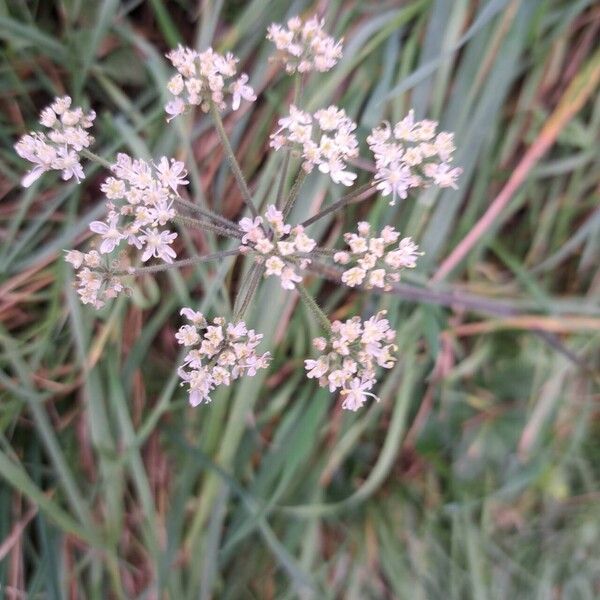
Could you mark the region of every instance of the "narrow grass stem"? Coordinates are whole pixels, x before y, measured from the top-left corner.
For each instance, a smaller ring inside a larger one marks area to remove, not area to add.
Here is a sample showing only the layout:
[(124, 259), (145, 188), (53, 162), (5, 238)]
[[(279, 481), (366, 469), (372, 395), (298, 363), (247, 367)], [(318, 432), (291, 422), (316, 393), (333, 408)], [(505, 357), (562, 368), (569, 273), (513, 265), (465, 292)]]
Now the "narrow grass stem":
[(302, 226), (306, 227), (312, 224), (331, 213), (336, 211), (351, 203), (358, 203), (363, 201), (376, 193), (377, 190), (369, 183), (346, 195), (308, 219), (301, 223)]
[(110, 162), (96, 154), (85, 148), (81, 152), (82, 155), (108, 169), (112, 166)]
[(219, 260), (223, 258), (239, 255), (240, 253), (239, 249), (223, 251), (210, 254), (184, 259), (170, 263), (162, 263), (160, 264), (134, 268), (130, 270), (116, 273), (118, 275), (128, 275), (139, 276), (163, 271), (178, 268), (199, 264), (213, 260)]
[(258, 213), (257, 209), (253, 202), (251, 194), (231, 146), (222, 121), (221, 116), (214, 102), (210, 101), (210, 112), (227, 159), (242, 194), (242, 196), (253, 217), (257, 217)]
[(181, 223), (185, 225), (196, 229), (212, 231), (213, 232), (228, 237), (240, 239), (243, 237), (242, 231), (234, 230), (228, 227), (226, 228), (211, 222), (203, 220), (195, 219), (194, 218), (178, 214), (173, 220)]
[(310, 311), (317, 319), (325, 331), (329, 334), (331, 333), (331, 323), (326, 315), (314, 299), (306, 289), (302, 283), (298, 283), (297, 287), (300, 297)]

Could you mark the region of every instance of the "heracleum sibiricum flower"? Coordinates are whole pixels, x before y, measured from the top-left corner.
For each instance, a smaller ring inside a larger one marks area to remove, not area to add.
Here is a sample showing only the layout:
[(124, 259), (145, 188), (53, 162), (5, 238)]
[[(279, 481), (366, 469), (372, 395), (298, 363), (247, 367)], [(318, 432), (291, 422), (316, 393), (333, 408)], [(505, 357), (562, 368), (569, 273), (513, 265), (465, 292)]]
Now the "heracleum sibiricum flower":
[(258, 259), (265, 264), (265, 278), (272, 275), (279, 277), (282, 288), (290, 290), (295, 289), (295, 284), (302, 281), (302, 277), (297, 273), (296, 268), (304, 269), (312, 262), (306, 255), (311, 253), (316, 246), (316, 242), (306, 234), (304, 228), (300, 225), (292, 226), (284, 223), (283, 214), (273, 205), (269, 205), (263, 217), (257, 217), (253, 219), (246, 217), (239, 220), (239, 226), (243, 233), (241, 250), (246, 253), (253, 251)]
[(381, 288), (387, 291), (391, 289), (391, 284), (399, 282), (401, 270), (415, 267), (417, 258), (422, 255), (417, 246), (410, 237), (400, 238), (400, 234), (391, 226), (384, 227), (378, 236), (371, 236), (371, 228), (368, 222), (358, 222), (357, 233), (344, 233), (344, 239), (349, 247), (349, 251), (340, 251), (335, 253), (333, 258), (336, 263), (347, 266), (341, 278), (342, 282), (351, 287), (362, 285), (367, 288)]
[(105, 221), (95, 221), (90, 224), (90, 229), (101, 237), (100, 254), (110, 253), (124, 241), (142, 251), (141, 259), (144, 263), (153, 256), (170, 264), (177, 255), (171, 246), (178, 234), (164, 229), (168, 221), (174, 218), (176, 214), (173, 204), (179, 196), (177, 188), (188, 183), (185, 177), (187, 173), (182, 162), (162, 157), (156, 165), (140, 159), (135, 160), (125, 154), (119, 153), (115, 164), (111, 168), (114, 176), (107, 178), (101, 186), (101, 190), (106, 194), (108, 212)]
[(323, 173), (328, 174), (335, 183), (352, 186), (357, 174), (347, 170), (347, 161), (358, 156), (358, 141), (353, 132), (357, 126), (346, 114), (344, 110), (334, 106), (319, 110), (312, 115), (291, 104), (289, 115), (278, 120), (279, 127), (271, 136), (270, 146), (277, 150), (286, 146), (303, 159), (302, 166), (306, 172), (311, 172), (315, 166)]
[(287, 27), (274, 23), (268, 27), (267, 39), (275, 43), (277, 54), (274, 60), (281, 60), (287, 72), (291, 74), (295, 72), (304, 73), (311, 71), (325, 72), (331, 69), (339, 60), (342, 56), (342, 40), (337, 41), (323, 31), (324, 21), (314, 17), (304, 22), (298, 17), (293, 17), (287, 21)]
[(115, 261), (110, 261), (95, 250), (91, 250), (85, 253), (75, 250), (66, 251), (65, 258), (66, 262), (70, 263), (76, 272), (76, 279), (75, 288), (83, 304), (89, 304), (98, 310), (104, 306), (108, 300), (112, 300), (127, 289), (122, 279), (116, 272), (123, 268), (119, 259)]
[(414, 110), (410, 110), (407, 116), (392, 127), (387, 123), (380, 127), (374, 129), (366, 141), (375, 157), (376, 169), (375, 181), (377, 189), (385, 196), (392, 195), (390, 204), (394, 204), (398, 198), (405, 199), (411, 188), (426, 187), (430, 185), (457, 188), (456, 181), (462, 172), (461, 168), (451, 168), (450, 164), (454, 150), (453, 133), (443, 132), (436, 134), (438, 122), (429, 120), (415, 121)]
[(369, 396), (378, 400), (377, 396), (371, 392), (376, 382), (376, 372), (378, 367), (390, 369), (396, 360), (393, 355), (397, 348), (392, 342), (397, 335), (391, 328), (389, 322), (384, 316), (387, 311), (382, 311), (363, 322), (358, 316), (344, 321), (334, 321), (331, 325), (331, 334), (329, 339), (318, 337), (313, 340), (313, 345), (321, 354), (318, 358), (304, 360), (308, 378), (316, 378), (321, 387), (327, 387), (331, 393), (339, 391), (344, 409), (355, 411), (362, 407)]
[(248, 328), (244, 322), (228, 323), (221, 317), (215, 318), (210, 325), (203, 314), (190, 308), (183, 308), (180, 313), (191, 322), (180, 327), (175, 337), (180, 344), (189, 349), (178, 372), (183, 384), (189, 388), (189, 403), (194, 406), (211, 401), (210, 394), (218, 385), (229, 385), (234, 380), (244, 375), (253, 376), (260, 369), (267, 368), (270, 358), (270, 352), (259, 354), (255, 351), (263, 336)]
[(208, 112), (212, 102), (221, 111), (227, 107), (225, 100), (226, 95), (231, 96), (231, 108), (236, 111), (239, 107), (242, 99), (252, 102), (256, 100), (256, 96), (252, 87), (247, 84), (248, 76), (243, 73), (236, 79), (236, 65), (239, 59), (230, 53), (223, 55), (216, 52), (211, 48), (201, 52), (180, 45), (178, 48), (168, 53), (167, 57), (178, 72), (170, 80), (167, 87), (173, 98), (166, 104), (165, 109), (169, 120), (181, 114), (190, 106), (199, 106), (204, 112)]
[[(292, 104), (288, 115), (281, 117), (269, 143), (276, 150), (286, 147), (302, 166), (286, 199), (288, 169), (295, 167), (295, 161), (285, 161), (277, 189), (277, 200), (259, 217), (254, 197), (228, 142), (218, 114), (213, 115), (220, 139), (251, 217), (242, 217), (238, 224), (179, 194), (179, 188), (188, 183), (184, 163), (163, 156), (156, 164), (119, 154), (109, 176), (101, 186), (108, 208), (105, 219), (91, 222), (90, 228), (96, 235), (88, 252), (69, 250), (65, 258), (76, 270), (76, 290), (82, 302), (98, 308), (127, 289), (126, 282), (132, 277), (243, 253), (262, 265), (265, 277), (278, 277), (284, 290), (296, 290), (328, 335), (312, 341), (320, 356), (305, 360), (306, 375), (341, 396), (343, 409), (356, 411), (370, 398), (378, 399), (374, 393), (377, 371), (394, 366), (395, 335), (383, 311), (364, 321), (358, 317), (331, 323), (303, 285), (301, 272), (310, 268), (319, 273), (319, 258), (330, 257), (343, 268), (341, 284), (388, 289), (399, 279), (402, 269), (413, 268), (420, 253), (410, 237), (403, 237), (390, 225), (374, 236), (367, 222), (359, 222), (357, 232), (344, 235), (349, 250), (320, 249), (301, 224), (293, 226), (283, 221), (299, 197), (304, 174), (316, 168), (336, 182), (350, 187), (358, 175), (348, 169), (348, 163), (359, 156), (355, 124), (342, 109), (333, 105), (310, 114)], [(262, 336), (248, 329), (242, 318), (257, 286), (240, 284), (233, 323), (217, 316), (210, 324), (201, 313), (185, 307), (181, 312), (187, 320), (174, 337), (188, 351), (178, 371), (193, 406), (209, 401), (213, 389), (268, 366), (270, 353), (256, 353)], [(455, 188), (460, 169), (452, 167), (453, 134), (437, 131), (436, 121), (415, 121), (412, 111), (393, 127), (388, 124), (373, 130), (367, 141), (376, 158), (375, 188), (393, 199), (405, 198), (411, 188), (430, 185)], [(221, 55), (210, 48), (200, 52), (181, 46), (167, 54), (177, 72), (167, 84), (172, 97), (165, 107), (170, 120), (194, 105), (206, 112), (239, 108), (243, 99), (252, 102), (257, 98), (245, 74), (236, 74), (237, 59), (231, 54)], [(26, 135), (15, 145), (18, 153), (35, 164), (22, 183), (27, 187), (46, 170), (61, 170), (65, 179), (84, 177), (78, 155), (93, 142), (87, 130), (96, 115), (70, 108), (70, 97), (60, 98), (42, 112), (40, 123), (51, 132)], [(323, 32), (323, 22), (313, 18), (304, 23), (296, 16), (284, 26), (272, 24), (267, 37), (275, 44), (288, 72), (327, 71), (341, 58), (341, 44)], [(172, 264), (176, 256), (173, 243), (177, 235), (166, 227), (176, 217), (180, 223), (238, 240), (238, 248), (194, 257)], [(310, 224), (351, 202), (366, 200), (361, 190), (312, 215), (304, 223)], [(159, 264), (137, 266), (153, 258), (159, 259)], [(104, 162), (86, 151), (87, 157)], [(187, 212), (178, 215), (175, 206)]]
[(26, 188), (32, 185), (43, 173), (53, 170), (61, 171), (63, 180), (75, 179), (78, 183), (85, 177), (80, 161), (79, 153), (93, 143), (94, 139), (86, 130), (92, 126), (96, 115), (94, 111), (84, 112), (81, 107), (70, 109), (72, 101), (70, 97), (56, 98), (54, 102), (43, 110), (40, 115), (40, 124), (50, 130), (49, 133), (35, 132), (22, 136), (15, 145), (15, 149), (18, 155), (35, 165), (23, 178), (21, 184)]

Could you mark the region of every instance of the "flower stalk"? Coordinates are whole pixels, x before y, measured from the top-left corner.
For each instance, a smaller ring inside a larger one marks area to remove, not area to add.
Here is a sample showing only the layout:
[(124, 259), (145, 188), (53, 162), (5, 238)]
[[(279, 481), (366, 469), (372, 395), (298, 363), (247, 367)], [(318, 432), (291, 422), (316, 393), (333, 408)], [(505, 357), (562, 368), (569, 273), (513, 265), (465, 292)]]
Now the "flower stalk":
[(210, 112), (227, 160), (233, 173), (244, 200), (253, 217), (257, 217), (258, 213), (257, 209), (253, 201), (252, 196), (240, 167), (229, 141), (227, 134), (224, 128), (220, 113), (214, 101), (210, 100)]

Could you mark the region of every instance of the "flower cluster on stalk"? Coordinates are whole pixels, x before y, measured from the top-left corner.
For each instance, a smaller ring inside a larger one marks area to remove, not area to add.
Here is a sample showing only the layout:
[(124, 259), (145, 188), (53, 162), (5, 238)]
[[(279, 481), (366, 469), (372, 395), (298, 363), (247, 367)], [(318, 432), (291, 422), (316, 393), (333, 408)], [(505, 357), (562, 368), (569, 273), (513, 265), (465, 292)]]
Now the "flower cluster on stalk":
[(176, 214), (174, 202), (179, 196), (177, 188), (188, 183), (185, 178), (187, 173), (182, 162), (163, 157), (155, 164), (120, 153), (115, 164), (111, 168), (114, 176), (107, 178), (101, 186), (107, 200), (107, 215), (105, 220), (91, 222), (89, 228), (99, 235), (102, 241), (99, 248), (101, 254), (111, 253), (123, 241), (141, 251), (141, 261), (145, 262), (154, 257), (171, 264), (176, 255), (172, 245), (178, 234), (164, 227)]
[(459, 168), (450, 167), (454, 150), (453, 133), (444, 132), (436, 133), (438, 122), (430, 120), (415, 121), (414, 110), (410, 110), (407, 116), (392, 127), (387, 123), (380, 127), (374, 129), (366, 141), (375, 157), (376, 171), (375, 179), (377, 188), (384, 196), (393, 195), (390, 204), (394, 204), (398, 198), (405, 199), (410, 189), (432, 185), (457, 188), (456, 180), (463, 171)]
[(113, 176), (107, 178), (100, 186), (106, 197), (107, 214), (104, 220), (92, 221), (89, 225), (90, 230), (98, 235), (96, 248), (86, 253), (75, 251), (67, 252), (66, 259), (76, 271), (76, 289), (83, 304), (90, 304), (97, 309), (126, 289), (121, 274), (130, 266), (125, 261), (125, 253), (121, 252), (116, 259), (110, 256), (123, 242), (140, 252), (140, 260), (144, 263), (154, 257), (169, 265), (177, 255), (172, 245), (178, 234), (164, 227), (176, 214), (173, 201), (179, 197), (177, 188), (188, 183), (183, 163), (164, 157), (155, 165), (140, 159), (135, 160), (121, 152), (112, 168)]
[(392, 342), (396, 337), (395, 331), (391, 329), (389, 322), (384, 316), (387, 311), (381, 311), (364, 322), (360, 317), (354, 317), (343, 322), (336, 320), (331, 325), (331, 334), (329, 338), (320, 337), (313, 339), (313, 345), (321, 354), (317, 359), (304, 360), (308, 378), (316, 378), (321, 387), (327, 387), (330, 392), (339, 391), (343, 399), (342, 408), (355, 411), (362, 407), (368, 397), (379, 398), (371, 392), (376, 382), (376, 372), (378, 367), (390, 369), (396, 360), (393, 355), (397, 348)]
[[(284, 222), (297, 199), (305, 175), (316, 169), (344, 186), (352, 186), (357, 176), (348, 165), (360, 155), (355, 124), (342, 108), (332, 105), (309, 114), (294, 103), (269, 139), (274, 150), (285, 148), (294, 160), (285, 160), (275, 204), (270, 204), (262, 216), (228, 142), (219, 113), (229, 107), (237, 111), (243, 99), (252, 102), (257, 99), (246, 74), (237, 75), (237, 59), (230, 53), (222, 55), (209, 48), (202, 52), (181, 46), (166, 55), (177, 71), (168, 83), (167, 122), (194, 105), (210, 113), (251, 217), (244, 216), (236, 223), (182, 197), (178, 189), (188, 183), (184, 163), (164, 156), (155, 163), (118, 154), (110, 175), (101, 185), (107, 208), (105, 219), (93, 221), (88, 227), (96, 235), (88, 251), (69, 250), (64, 258), (75, 269), (76, 289), (81, 301), (98, 309), (127, 289), (126, 280), (136, 275), (242, 254), (259, 263), (265, 277), (275, 276), (285, 290), (296, 290), (328, 335), (312, 341), (320, 356), (305, 361), (306, 375), (342, 397), (342, 408), (356, 412), (369, 398), (374, 398), (377, 371), (394, 367), (395, 333), (383, 311), (365, 320), (357, 317), (331, 323), (302, 284), (302, 271), (324, 272), (318, 257), (326, 257), (344, 268), (329, 270), (341, 274), (341, 284), (390, 290), (400, 278), (402, 270), (414, 268), (421, 253), (416, 243), (388, 225), (376, 234), (367, 222), (359, 221), (356, 232), (343, 234), (348, 249), (320, 248), (304, 228), (348, 203), (365, 200), (375, 188), (394, 202), (406, 198), (411, 189), (432, 186), (455, 188), (461, 169), (451, 166), (454, 148), (453, 133), (437, 132), (437, 121), (415, 120), (414, 111), (393, 126), (387, 123), (372, 130), (366, 141), (375, 157), (375, 182), (347, 195), (296, 226)], [(180, 312), (189, 322), (180, 327), (175, 337), (187, 352), (178, 372), (193, 407), (210, 401), (211, 391), (242, 376), (252, 376), (269, 365), (270, 354), (256, 352), (262, 337), (241, 320), (257, 286), (240, 284), (243, 294), (232, 323), (217, 315), (210, 323), (202, 314), (186, 307)], [(88, 131), (96, 115), (71, 106), (70, 97), (58, 98), (41, 113), (40, 123), (51, 131), (25, 135), (14, 145), (18, 154), (35, 165), (21, 181), (27, 188), (45, 171), (60, 170), (64, 179), (84, 177), (79, 154), (102, 161), (86, 149), (94, 142)], [(342, 44), (324, 33), (322, 20), (293, 18), (285, 25), (271, 24), (266, 37), (273, 42), (288, 74), (331, 70), (342, 55)], [(176, 217), (179, 222), (239, 240), (239, 247), (178, 261), (173, 244), (178, 235), (168, 227)], [(296, 180), (285, 197), (289, 168), (296, 168)], [(154, 258), (159, 264), (138, 266)]]
[(260, 369), (267, 368), (270, 358), (269, 351), (259, 355), (255, 350), (264, 336), (248, 328), (244, 322), (228, 323), (224, 318), (216, 317), (210, 325), (203, 314), (190, 308), (183, 308), (180, 313), (187, 318), (190, 323), (180, 327), (175, 336), (179, 344), (189, 349), (177, 373), (188, 388), (190, 405), (194, 406), (211, 401), (210, 394), (218, 385), (229, 385), (234, 380), (244, 375), (253, 376)]
[(167, 86), (173, 97), (166, 105), (165, 110), (169, 116), (169, 120), (181, 114), (190, 106), (199, 106), (205, 112), (209, 112), (212, 103), (221, 111), (227, 107), (225, 100), (226, 95), (231, 96), (231, 108), (236, 111), (239, 107), (242, 99), (252, 102), (257, 99), (253, 89), (247, 83), (249, 78), (244, 72), (236, 79), (236, 65), (239, 59), (230, 53), (223, 55), (216, 52), (211, 48), (201, 52), (180, 45), (177, 49), (171, 51), (167, 56), (178, 73), (171, 78)]
[(290, 290), (294, 289), (296, 283), (302, 281), (302, 277), (298, 274), (295, 267), (306, 269), (311, 261), (305, 256), (311, 253), (316, 246), (316, 242), (305, 233), (303, 226), (297, 225), (293, 227), (284, 223), (283, 213), (271, 204), (267, 209), (263, 217), (257, 217), (253, 219), (246, 217), (239, 221), (239, 227), (244, 233), (241, 250), (245, 253), (253, 251), (265, 267), (265, 277), (273, 275), (279, 277), (282, 288)]
[(331, 69), (339, 60), (342, 56), (342, 40), (337, 41), (324, 32), (324, 21), (314, 17), (304, 22), (298, 17), (293, 17), (287, 21), (287, 27), (274, 23), (268, 27), (267, 39), (273, 42), (278, 52), (276, 58), (282, 61), (287, 72), (291, 74), (296, 72), (303, 73), (311, 71), (325, 72)]
[(82, 303), (91, 305), (97, 310), (103, 307), (107, 301), (113, 299), (126, 290), (123, 279), (118, 273), (124, 269), (122, 256), (112, 260), (95, 250), (91, 250), (85, 253), (75, 250), (66, 251), (65, 258), (66, 262), (70, 263), (76, 272), (76, 282), (75, 289)]
[(53, 170), (61, 171), (63, 180), (75, 179), (78, 183), (85, 177), (80, 160), (80, 153), (84, 148), (88, 148), (93, 142), (93, 138), (86, 130), (91, 127), (96, 116), (94, 111), (84, 112), (82, 108), (78, 107), (70, 109), (72, 101), (69, 96), (58, 98), (41, 112), (39, 124), (49, 129), (49, 133), (37, 132), (32, 132), (21, 137), (15, 145), (17, 154), (35, 166), (23, 177), (21, 184), (26, 188), (31, 186), (43, 173)]
[(333, 105), (317, 111), (312, 115), (299, 109), (291, 104), (289, 116), (278, 120), (279, 127), (271, 136), (270, 146), (277, 150), (286, 146), (303, 159), (302, 166), (306, 172), (311, 172), (315, 166), (323, 173), (329, 174), (334, 183), (340, 183), (346, 186), (351, 186), (356, 178), (357, 174), (347, 170), (347, 160), (358, 157), (358, 141), (353, 132), (356, 128), (356, 123), (347, 116), (344, 110)]
[[(392, 283), (397, 283), (400, 279), (400, 273), (402, 269), (415, 267), (417, 259), (422, 253), (418, 251), (418, 246), (410, 237), (400, 238), (400, 234), (391, 226), (384, 227), (378, 236), (371, 236), (371, 228), (369, 222), (358, 222), (357, 233), (344, 233), (344, 239), (349, 247), (349, 251), (339, 251), (334, 254), (334, 261), (339, 264), (347, 266), (341, 278), (342, 282), (351, 287), (363, 285), (367, 288), (377, 287), (389, 291)], [(399, 243), (394, 247), (399, 238)]]

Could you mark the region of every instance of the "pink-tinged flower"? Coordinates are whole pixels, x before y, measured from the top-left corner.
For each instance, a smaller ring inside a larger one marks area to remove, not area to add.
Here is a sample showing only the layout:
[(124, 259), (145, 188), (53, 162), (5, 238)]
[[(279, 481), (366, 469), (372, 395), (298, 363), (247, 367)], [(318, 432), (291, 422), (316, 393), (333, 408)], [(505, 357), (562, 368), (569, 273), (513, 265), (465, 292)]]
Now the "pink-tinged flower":
[(23, 187), (30, 187), (43, 173), (53, 170), (61, 171), (63, 180), (75, 179), (78, 183), (85, 177), (80, 161), (79, 152), (93, 144), (93, 137), (85, 130), (92, 126), (95, 115), (94, 110), (86, 113), (79, 107), (69, 111), (71, 99), (67, 96), (57, 99), (48, 107), (42, 110), (40, 117), (40, 124), (50, 130), (48, 134), (37, 132), (22, 136), (14, 146), (17, 154), (34, 165), (33, 169), (28, 172), (22, 179), (21, 183)]
[(400, 280), (400, 273), (402, 269), (415, 267), (417, 259), (423, 254), (410, 237), (404, 238), (396, 245), (400, 235), (393, 227), (389, 226), (384, 227), (379, 236), (372, 235), (369, 223), (359, 222), (357, 229), (358, 233), (344, 233), (344, 239), (349, 247), (350, 251), (336, 252), (333, 257), (335, 263), (349, 266), (341, 276), (342, 282), (351, 287), (364, 284), (367, 288), (375, 287), (390, 290), (392, 284)]
[(456, 180), (463, 170), (459, 168), (451, 169), (447, 163), (451, 161), (454, 148), (452, 133), (441, 132), (436, 135), (437, 122), (429, 120), (416, 121), (413, 109), (407, 116), (392, 128), (387, 122), (380, 127), (374, 129), (366, 141), (375, 157), (376, 169), (375, 181), (377, 189), (381, 191), (383, 196), (392, 195), (390, 204), (394, 204), (398, 198), (405, 199), (411, 188), (426, 187), (430, 185), (456, 188)]
[(118, 223), (119, 218), (117, 214), (111, 214), (108, 218), (106, 223), (102, 221), (94, 221), (89, 224), (89, 227), (92, 232), (99, 234), (102, 238), (102, 242), (99, 249), (100, 253), (104, 254), (112, 252), (125, 236), (119, 228)]
[(239, 110), (242, 98), (250, 102), (254, 102), (257, 98), (252, 87), (247, 85), (248, 77), (244, 72), (237, 80), (230, 85), (230, 91), (232, 94), (232, 110)]
[(304, 361), (308, 378), (317, 378), (321, 387), (326, 387), (332, 392), (339, 391), (343, 401), (341, 406), (345, 409), (355, 411), (362, 407), (368, 396), (378, 399), (371, 391), (376, 382), (375, 376), (378, 368), (388, 369), (393, 367), (395, 359), (393, 355), (397, 348), (392, 342), (396, 334), (390, 327), (388, 320), (382, 317), (386, 311), (382, 311), (364, 322), (357, 316), (344, 322), (334, 321), (331, 325), (331, 339), (319, 338), (313, 339), (313, 346), (322, 354), (317, 360), (309, 359)]
[(177, 237), (177, 233), (167, 231), (163, 231), (153, 228), (154, 229), (144, 230), (144, 235), (140, 236), (140, 240), (145, 246), (141, 259), (144, 263), (152, 257), (160, 258), (167, 263), (172, 263), (176, 255), (175, 251), (170, 246)]
[(190, 183), (185, 179), (187, 172), (185, 169), (184, 163), (173, 159), (169, 160), (168, 158), (163, 156), (156, 167), (158, 174), (158, 178), (165, 187), (170, 187), (176, 194), (178, 186)]
[(291, 290), (295, 289), (295, 283), (298, 283), (302, 281), (302, 277), (301, 277), (295, 272), (293, 268), (286, 266), (282, 271), (280, 275), (281, 285), (283, 289)]
[(247, 244), (248, 242), (255, 243), (260, 239), (264, 237), (264, 233), (262, 227), (262, 217), (256, 217), (252, 219), (248, 217), (244, 217), (239, 222), (239, 227), (245, 234), (242, 239), (242, 244)]
[(289, 290), (295, 289), (295, 284), (302, 281), (302, 277), (297, 273), (296, 268), (305, 269), (311, 261), (306, 257), (316, 246), (316, 241), (309, 237), (302, 226), (298, 225), (293, 228), (283, 220), (283, 213), (273, 205), (269, 205), (263, 217), (257, 217), (253, 219), (244, 216), (239, 222), (239, 227), (244, 232), (241, 249), (245, 252), (253, 251), (261, 255), (265, 268), (265, 277), (272, 276), (279, 277), (283, 288)]
[(230, 53), (223, 55), (218, 54), (211, 48), (199, 53), (189, 48), (180, 46), (166, 55), (178, 72), (168, 83), (167, 88), (174, 97), (166, 104), (165, 109), (169, 116), (168, 121), (184, 112), (187, 106), (199, 106), (204, 112), (208, 112), (212, 104), (219, 110), (224, 110), (227, 105), (225, 101), (226, 92), (230, 94), (232, 109), (237, 111), (242, 99), (253, 102), (257, 99), (253, 90), (247, 83), (249, 78), (244, 74), (235, 80), (237, 58)]
[(256, 350), (263, 336), (248, 328), (244, 322), (227, 323), (221, 318), (215, 318), (212, 325), (208, 325), (203, 316), (189, 308), (183, 308), (182, 313), (192, 321), (192, 325), (183, 325), (175, 336), (179, 342), (190, 349), (178, 371), (182, 384), (188, 387), (190, 404), (194, 406), (211, 401), (209, 393), (219, 385), (228, 385), (234, 380), (244, 375), (254, 376), (258, 370), (268, 368), (270, 353), (258, 354)]
[(355, 412), (362, 407), (368, 396), (373, 397), (377, 402), (380, 399), (374, 394), (368, 391), (373, 387), (373, 380), (362, 380), (357, 377), (351, 379), (349, 384), (341, 392), (342, 398), (343, 396), (342, 408), (353, 411)]
[(292, 149), (302, 156), (303, 160), (302, 167), (307, 172), (311, 172), (315, 166), (323, 173), (329, 175), (334, 182), (349, 186), (353, 184), (357, 174), (347, 170), (347, 161), (358, 156), (358, 142), (353, 132), (356, 128), (356, 124), (346, 115), (344, 110), (332, 105), (326, 109), (319, 110), (312, 115), (300, 110), (295, 106), (291, 104), (289, 116), (278, 120), (279, 127), (271, 136), (271, 147), (277, 150), (285, 146)]
[(278, 24), (273, 24), (268, 28), (267, 39), (274, 43), (278, 52), (277, 56), (282, 62), (288, 73), (298, 72), (303, 73), (311, 71), (325, 72), (331, 69), (342, 56), (342, 41), (337, 41), (325, 33), (323, 29), (324, 23), (315, 17), (305, 22), (301, 21), (299, 17), (295, 17), (287, 21), (287, 28)]

